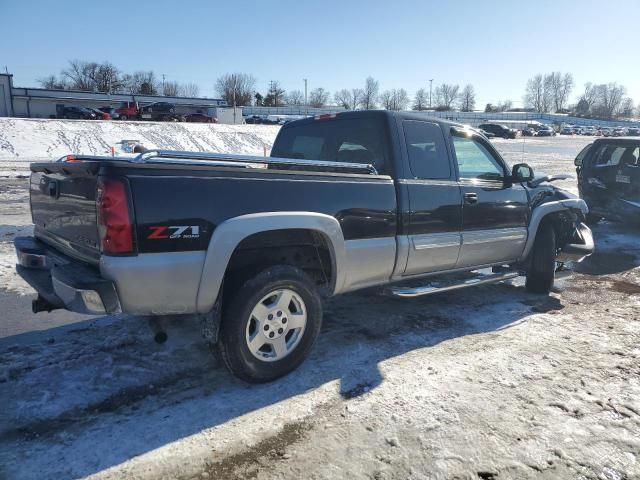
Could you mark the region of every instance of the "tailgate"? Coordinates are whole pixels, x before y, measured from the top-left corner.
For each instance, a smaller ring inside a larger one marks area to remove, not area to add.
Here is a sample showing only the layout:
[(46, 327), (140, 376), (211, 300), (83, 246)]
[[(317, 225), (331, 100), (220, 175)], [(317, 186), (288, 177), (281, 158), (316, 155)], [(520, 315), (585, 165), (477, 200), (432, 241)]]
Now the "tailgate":
[(53, 163), (43, 167), (36, 165), (32, 166), (30, 185), (32, 219), (35, 225), (35, 236), (45, 242), (63, 251), (73, 257), (92, 263), (98, 263), (100, 254), (96, 207), (96, 191), (97, 177), (95, 172), (81, 166)]

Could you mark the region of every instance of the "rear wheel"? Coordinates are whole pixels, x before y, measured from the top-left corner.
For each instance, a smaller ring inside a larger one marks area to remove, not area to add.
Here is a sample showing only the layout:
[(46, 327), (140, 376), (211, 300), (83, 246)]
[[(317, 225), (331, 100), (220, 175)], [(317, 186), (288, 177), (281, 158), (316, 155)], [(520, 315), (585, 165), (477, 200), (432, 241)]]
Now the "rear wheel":
[(126, 121), (128, 119), (126, 115), (120, 115), (119, 119), (122, 120)]
[(252, 383), (260, 383), (272, 381), (289, 373), (300, 365), (308, 355), (320, 331), (322, 316), (321, 299), (313, 282), (301, 269), (282, 265), (268, 268), (247, 281), (232, 295), (223, 311), (222, 321), (220, 329), (219, 346), (221, 357), (228, 369), (239, 378)]
[(555, 275), (556, 243), (556, 238), (553, 226), (549, 223), (544, 223), (539, 227), (531, 255), (531, 263), (526, 276), (526, 289), (533, 293), (548, 294), (553, 287)]

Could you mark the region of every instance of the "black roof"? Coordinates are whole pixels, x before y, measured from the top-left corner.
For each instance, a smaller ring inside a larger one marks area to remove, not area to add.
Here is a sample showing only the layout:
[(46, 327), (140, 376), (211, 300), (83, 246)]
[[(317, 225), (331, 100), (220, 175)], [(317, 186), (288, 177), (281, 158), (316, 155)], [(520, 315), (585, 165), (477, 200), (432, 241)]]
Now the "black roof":
[(612, 143), (632, 146), (636, 145), (640, 145), (640, 137), (638, 138), (611, 137), (607, 137), (603, 138), (599, 138), (594, 140), (594, 144), (607, 143)]
[[(319, 116), (330, 115), (335, 115), (337, 119), (350, 118), (355, 118), (390, 117), (411, 120), (419, 120), (433, 122), (445, 127), (464, 127), (463, 124), (429, 116), (428, 113), (418, 113), (399, 111), (375, 110), (357, 110), (353, 111), (346, 111), (333, 114), (322, 114)], [(284, 124), (282, 128), (289, 128), (297, 125), (313, 123), (317, 117), (308, 117), (303, 119), (292, 121)]]

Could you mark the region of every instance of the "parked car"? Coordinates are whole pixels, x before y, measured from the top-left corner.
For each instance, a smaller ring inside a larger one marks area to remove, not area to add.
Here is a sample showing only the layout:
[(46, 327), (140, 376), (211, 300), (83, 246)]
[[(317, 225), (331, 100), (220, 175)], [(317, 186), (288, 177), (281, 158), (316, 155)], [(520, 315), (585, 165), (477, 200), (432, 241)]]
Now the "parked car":
[(115, 119), (113, 120), (119, 119), (120, 116), (116, 109), (112, 107), (100, 107), (99, 110), (104, 113), (106, 113), (110, 115), (111, 119)]
[(563, 126), (560, 131), (560, 135), (573, 135), (574, 133), (574, 127), (570, 126)]
[(537, 136), (542, 137), (547, 136), (547, 137), (551, 136), (555, 136), (555, 132), (553, 128), (548, 126), (544, 126), (539, 128), (537, 132)]
[(612, 132), (612, 136), (617, 137), (621, 137), (626, 135), (627, 133), (626, 128), (622, 127), (615, 127)]
[(85, 107), (71, 106), (65, 106), (62, 110), (62, 118), (67, 119), (79, 119), (94, 120), (98, 118), (96, 113), (90, 109)]
[(522, 135), (525, 136), (536, 136), (536, 130), (532, 127), (527, 127), (522, 130)]
[(482, 130), (493, 133), (497, 137), (508, 139), (515, 139), (517, 135), (517, 130), (510, 128), (500, 124), (494, 123), (485, 123), (478, 126)]
[(602, 127), (601, 129), (601, 133), (603, 137), (608, 137), (613, 136), (613, 129), (610, 127)]
[(210, 342), (217, 342), (223, 362), (236, 376), (251, 382), (269, 382), (295, 369), (308, 355), (322, 327), (322, 298), (373, 286), (385, 287), (390, 295), (407, 298), (509, 279), (524, 274), (528, 291), (548, 294), (561, 267), (593, 253), (593, 238), (583, 221), (588, 210), (584, 201), (548, 182), (567, 176), (537, 176), (526, 163), (509, 167), (487, 138), (462, 125), (402, 112), (365, 111), (322, 115), (288, 123), (280, 128), (270, 158), (197, 152), (149, 151), (136, 158), (82, 157), (31, 165), (31, 203), (35, 235), (15, 239), (20, 275), (40, 293), (33, 305), (34, 312), (60, 308), (94, 314), (122, 312), (153, 317), (157, 329), (162, 315), (191, 314), (202, 316)]
[(582, 135), (591, 136), (595, 136), (596, 132), (596, 131), (595, 127), (591, 126), (585, 126), (587, 127), (583, 127), (581, 133)]
[(188, 122), (203, 123), (217, 123), (217, 119), (208, 115), (200, 113), (192, 113), (194, 114), (189, 114), (185, 116), (185, 120)]
[(580, 197), (585, 200), (589, 208), (588, 220), (595, 223), (602, 217), (640, 224), (640, 139), (604, 139), (597, 139), (591, 144), (587, 146), (579, 153), (574, 162), (577, 169)]
[(628, 136), (640, 136), (640, 127), (629, 127), (627, 133)]
[(140, 111), (138, 102), (127, 102), (122, 103), (120, 107), (115, 110), (118, 114), (118, 119), (123, 120), (135, 119), (139, 117)]
[(491, 132), (480, 129), (477, 129), (479, 132), (487, 138), (490, 139), (495, 138), (495, 134)]
[(183, 121), (184, 117), (176, 113), (176, 109), (174, 104), (167, 102), (155, 102), (140, 108), (139, 118), (147, 120), (162, 121)]
[(263, 118), (257, 115), (251, 115), (253, 116), (248, 116), (244, 119), (246, 124), (262, 124), (263, 122)]
[(89, 110), (93, 111), (96, 115), (96, 119), (105, 120), (111, 120), (112, 118), (109, 114), (99, 109), (88, 107)]

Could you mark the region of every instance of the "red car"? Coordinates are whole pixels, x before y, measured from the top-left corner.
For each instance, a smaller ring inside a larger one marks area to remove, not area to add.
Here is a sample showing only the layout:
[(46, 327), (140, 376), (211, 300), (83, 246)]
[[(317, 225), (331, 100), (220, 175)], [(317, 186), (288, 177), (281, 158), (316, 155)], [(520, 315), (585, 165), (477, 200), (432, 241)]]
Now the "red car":
[(217, 123), (217, 119), (213, 117), (200, 113), (193, 113), (195, 114), (190, 114), (185, 117), (187, 122), (208, 123)]
[(95, 108), (87, 108), (90, 110), (94, 113), (96, 114), (96, 119), (109, 120), (113, 119), (112, 118), (110, 114)]

